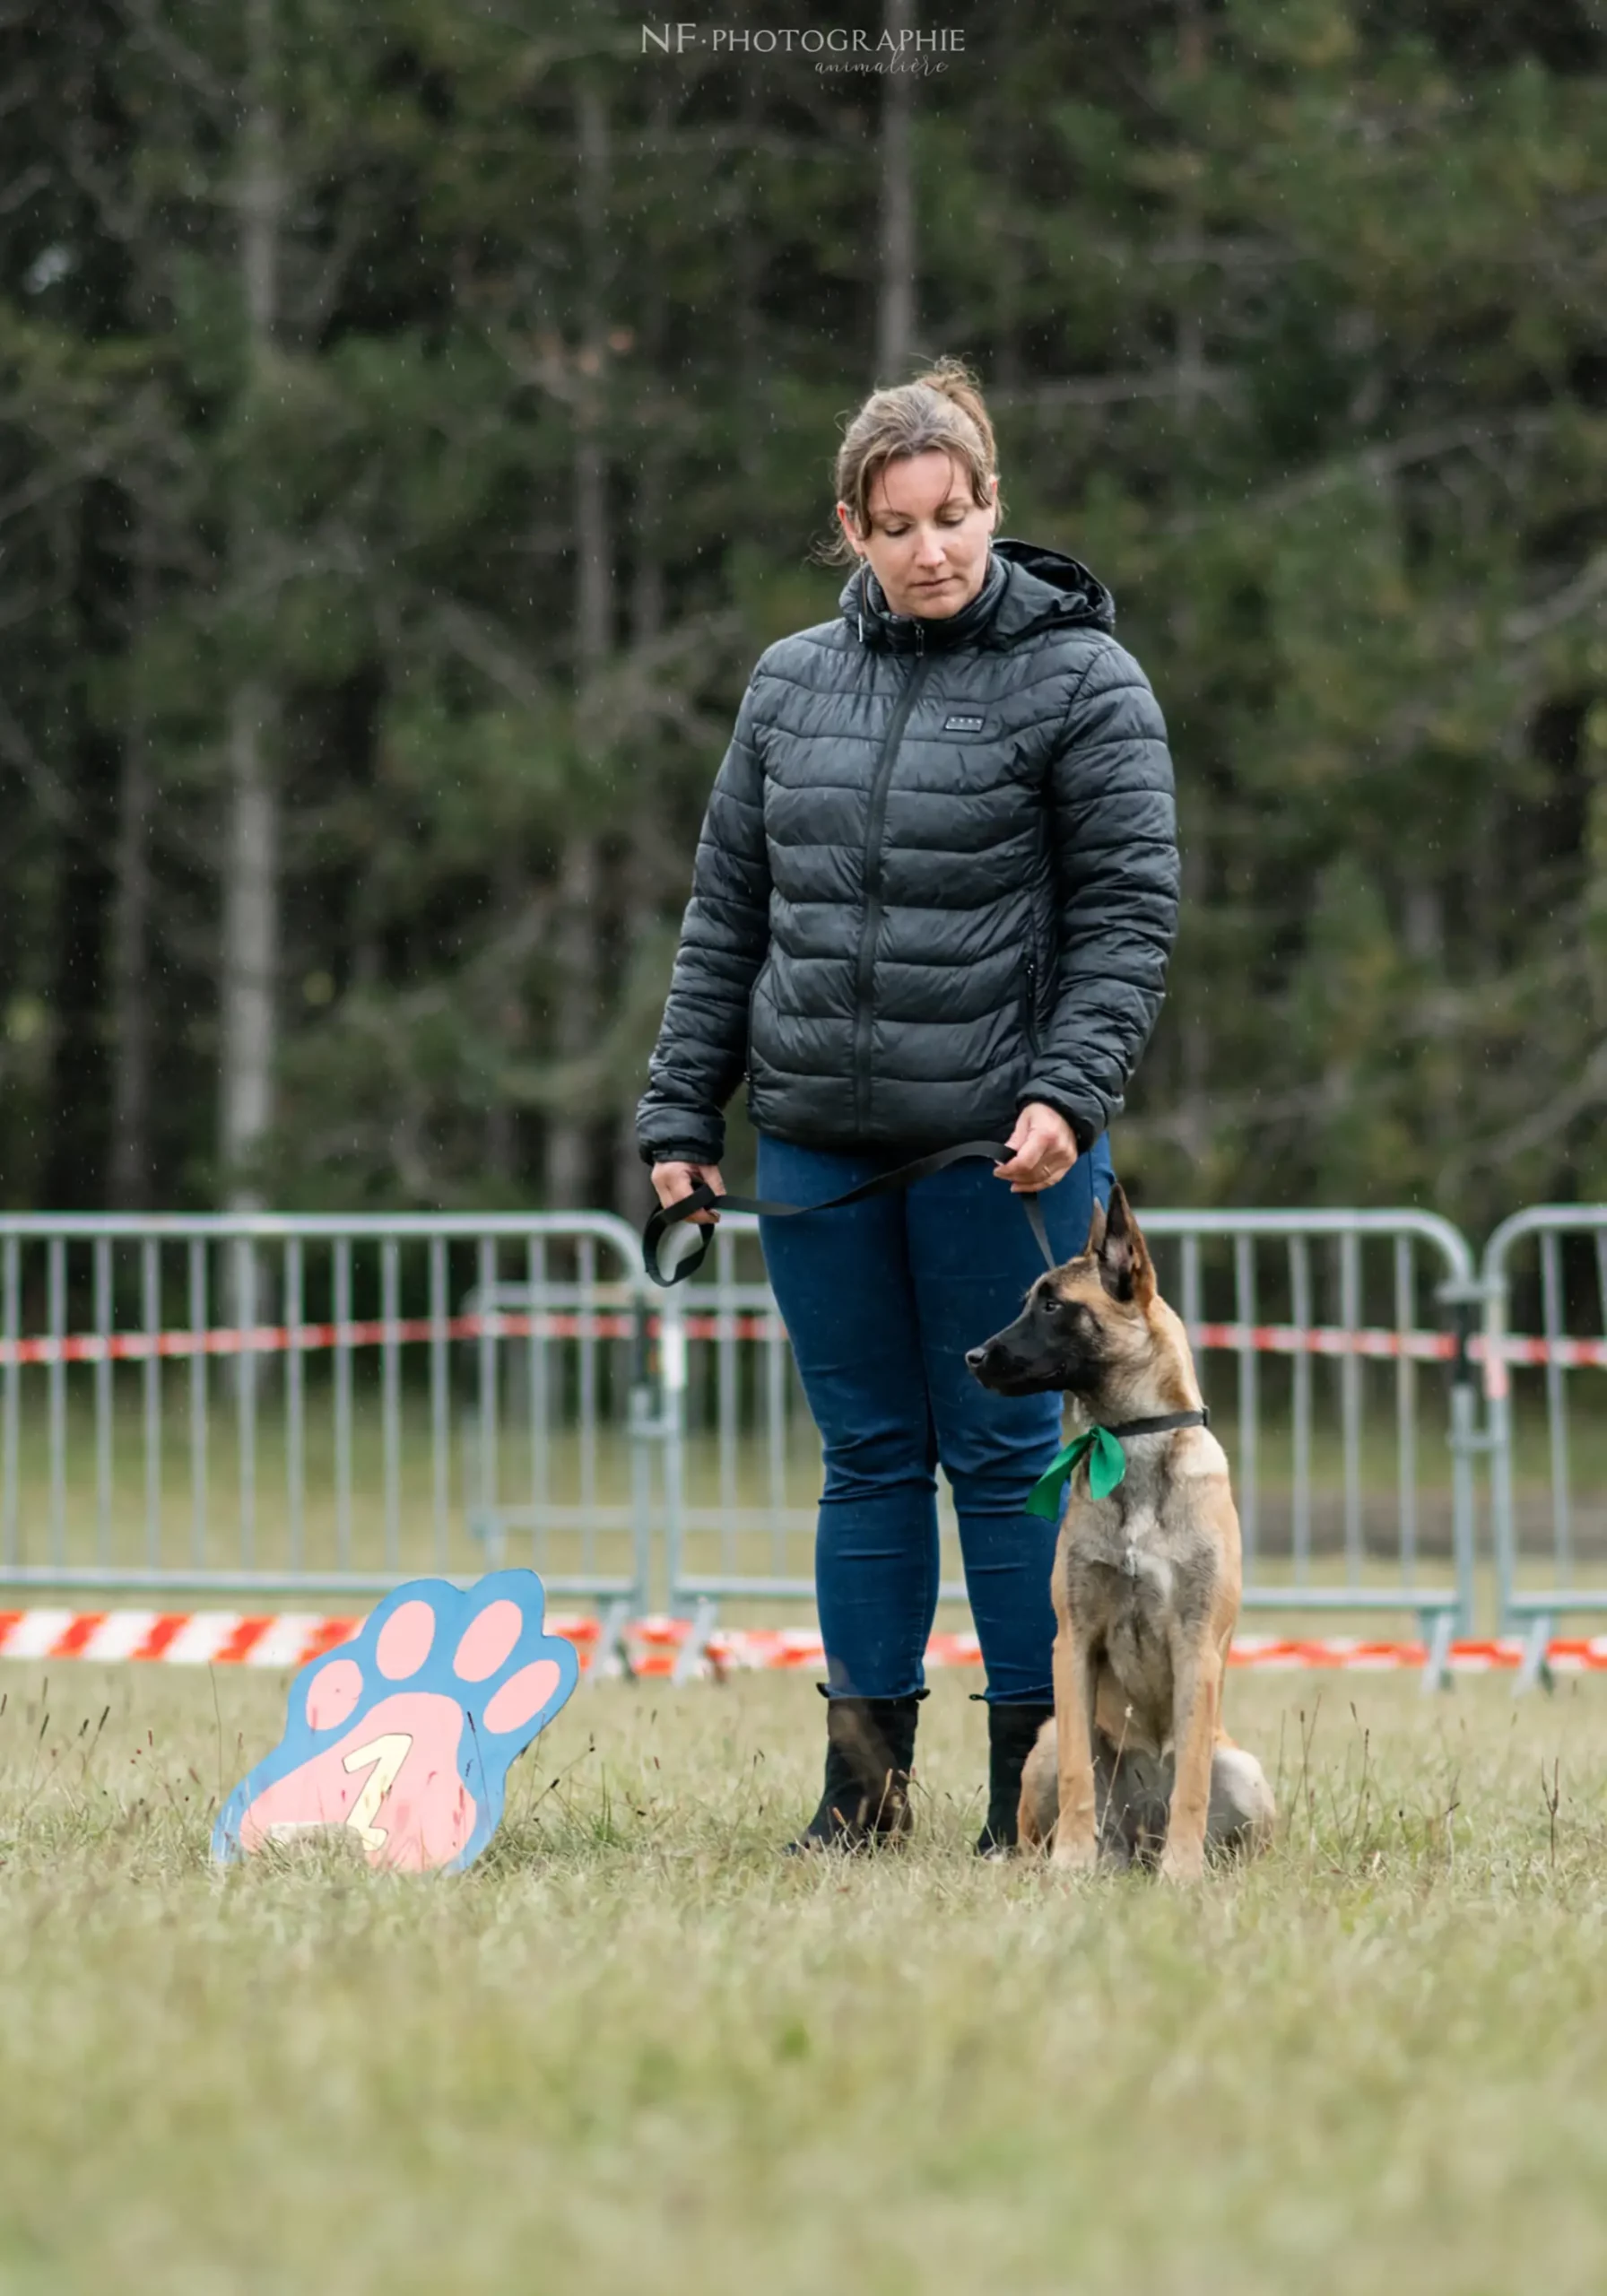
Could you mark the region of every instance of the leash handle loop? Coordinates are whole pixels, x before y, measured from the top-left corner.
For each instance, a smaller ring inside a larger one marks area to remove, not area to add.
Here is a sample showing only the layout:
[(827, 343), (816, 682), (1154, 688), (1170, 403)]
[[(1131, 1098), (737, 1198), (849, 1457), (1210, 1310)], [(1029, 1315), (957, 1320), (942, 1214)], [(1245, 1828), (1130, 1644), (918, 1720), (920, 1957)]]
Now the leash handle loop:
[[(820, 1203), (804, 1206), (732, 1194), (717, 1196), (700, 1179), (688, 1195), (671, 1205), (656, 1207), (643, 1227), (644, 1271), (663, 1289), (685, 1280), (701, 1266), (713, 1238), (713, 1223), (707, 1225), (701, 1246), (666, 1275), (659, 1265), (658, 1249), (667, 1231), (703, 1209), (741, 1211), (769, 1217), (792, 1217), (841, 1207), (873, 1196), (899, 1189), (962, 1160), (985, 1157), (995, 1163), (1008, 1162), (1018, 1152), (1005, 1144), (977, 1139), (930, 1153)], [(1037, 1191), (1023, 1193), (1020, 1198), (1047, 1267), (1056, 1265)]]

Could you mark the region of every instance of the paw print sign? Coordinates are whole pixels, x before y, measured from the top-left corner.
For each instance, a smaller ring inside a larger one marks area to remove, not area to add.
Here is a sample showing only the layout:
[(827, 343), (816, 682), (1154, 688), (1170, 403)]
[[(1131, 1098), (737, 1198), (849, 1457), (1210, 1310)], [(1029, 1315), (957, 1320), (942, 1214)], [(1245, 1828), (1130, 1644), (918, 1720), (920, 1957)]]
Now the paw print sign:
[(316, 1830), (344, 1827), (358, 1838), (372, 1867), (410, 1871), (467, 1868), (482, 1852), (502, 1818), (508, 1769), (568, 1700), (579, 1676), (577, 1654), (568, 1640), (543, 1631), (544, 1592), (535, 1572), (517, 1568), (491, 1574), (465, 1592), (443, 1580), (421, 1579), (396, 1588), (369, 1617), (357, 1638), (303, 1666), (291, 1685), (285, 1735), (230, 1795), (213, 1829), (213, 1857), (224, 1863)]

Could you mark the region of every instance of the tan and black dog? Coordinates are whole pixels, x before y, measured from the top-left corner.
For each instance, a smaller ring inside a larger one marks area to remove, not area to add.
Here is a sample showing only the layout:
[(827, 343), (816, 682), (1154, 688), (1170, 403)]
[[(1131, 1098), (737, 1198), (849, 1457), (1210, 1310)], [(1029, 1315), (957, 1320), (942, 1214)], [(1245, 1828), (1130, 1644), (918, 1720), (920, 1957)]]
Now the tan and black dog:
[[(1275, 1811), (1260, 1763), (1226, 1737), (1221, 1723), (1223, 1677), (1241, 1596), (1240, 1533), (1224, 1451), (1203, 1420), (1201, 1396), (1182, 1322), (1158, 1295), (1150, 1254), (1118, 1184), (1104, 1213), (1097, 1208), (1086, 1251), (1036, 1282), (1020, 1318), (966, 1357), (982, 1384), (1003, 1394), (1068, 1393), (1077, 1430), (1115, 1430), (1126, 1457), (1124, 1478), (1101, 1500), (1091, 1497), (1088, 1465), (1075, 1467), (1056, 1548), (1051, 1588), (1058, 1629), (1054, 1655), (1055, 1719), (1045, 1725), (1024, 1770), (1018, 1830), (1024, 1850), (1051, 1844), (1056, 1867), (1086, 1870), (1101, 1854), (1121, 1865), (1159, 1857), (1161, 1875), (1180, 1882), (1201, 1875), (1206, 1850), (1260, 1850), (1270, 1839)], [(1182, 1417), (1190, 1424), (1123, 1434), (1136, 1422)]]

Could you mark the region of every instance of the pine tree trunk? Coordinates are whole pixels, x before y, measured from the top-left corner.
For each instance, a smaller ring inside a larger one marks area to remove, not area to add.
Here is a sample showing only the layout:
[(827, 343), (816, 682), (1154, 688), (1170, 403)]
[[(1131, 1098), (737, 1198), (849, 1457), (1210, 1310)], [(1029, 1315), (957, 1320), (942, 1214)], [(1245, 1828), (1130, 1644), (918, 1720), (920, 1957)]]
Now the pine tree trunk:
[[(1185, 172), (1180, 191), (1177, 239), (1183, 253), (1176, 311), (1176, 405), (1183, 490), (1194, 487), (1194, 442), (1202, 396), (1204, 339), (1200, 283), (1203, 244), (1199, 174)], [(1208, 1099), (1214, 1047), (1203, 978), (1182, 983), (1180, 1083), (1187, 1136), (1202, 1156), (1209, 1142)], [(1180, 895), (1183, 918), (1205, 917), (1211, 895), (1212, 873), (1208, 825), (1210, 808), (1201, 805), (1182, 840)], [(1200, 0), (1182, 0), (1178, 37), (1178, 66), (1185, 80), (1198, 81), (1206, 67), (1205, 36)], [(1194, 597), (1180, 591), (1171, 616), (1177, 657), (1191, 675), (1199, 654), (1199, 616)]]
[[(574, 1059), (592, 1048), (600, 1013), (595, 968), (597, 961), (601, 883), (599, 842), (594, 836), (574, 836), (565, 845), (552, 953), (558, 984), (554, 1009), (554, 1050), (560, 1060)], [(546, 1147), (546, 1196), (549, 1208), (582, 1208), (591, 1192), (589, 1125), (583, 1114), (556, 1116), (549, 1126)]]
[(239, 686), (233, 698), (229, 741), (230, 795), (223, 921), (222, 1023), (224, 1035), (222, 1148), (232, 1209), (258, 1209), (261, 1199), (249, 1178), (249, 1164), (268, 1130), (273, 1115), (278, 941), (278, 809), (267, 762), (274, 735), (271, 692), (265, 683), (253, 681)]
[[(577, 382), (574, 479), (578, 561), (575, 639), (576, 721), (583, 744), (590, 737), (592, 690), (607, 659), (612, 643), (612, 552), (609, 517), (606, 454), (601, 432), (603, 375), (607, 352), (604, 317), (609, 151), (607, 118), (602, 98), (592, 81), (583, 80), (577, 97), (579, 217), (585, 288)], [(602, 1014), (601, 846), (595, 832), (581, 828), (565, 839), (553, 940), (552, 1053), (561, 1061), (584, 1054), (594, 1043)], [(578, 1208), (590, 1190), (589, 1126), (583, 1115), (557, 1114), (547, 1126), (545, 1199), (552, 1208)]]
[[(630, 645), (640, 653), (653, 648), (663, 634), (665, 605), (665, 524), (671, 450), (661, 426), (650, 417), (639, 437), (629, 605)], [(631, 798), (624, 831), (626, 842), (618, 878), (623, 978), (632, 977), (638, 952), (656, 923), (664, 853), (670, 842), (661, 819), (656, 778), (645, 775)], [(614, 1121), (612, 1207), (622, 1217), (638, 1224), (656, 1201), (636, 1140), (636, 1106), (646, 1079), (633, 1065), (621, 1075)], [(758, 404), (747, 388), (758, 382), (758, 248), (751, 221), (751, 203), (745, 200), (738, 240), (739, 331), (743, 365), (745, 404)], [(652, 391), (664, 370), (667, 315), (661, 278), (656, 273), (647, 283), (640, 339), (641, 367)], [(742, 425), (745, 474), (757, 481), (762, 465), (747, 424)], [(667, 91), (655, 101), (655, 127), (662, 133), (669, 118)]]
[[(231, 1210), (258, 1209), (261, 1200), (250, 1171), (273, 1120), (276, 1042), (276, 981), (279, 934), (279, 800), (275, 770), (281, 709), (270, 667), (259, 663), (241, 678), (231, 699), (228, 733), (229, 817), (223, 860), (222, 996), (221, 1148), (227, 1199)], [(254, 397), (267, 387), (278, 315), (279, 242), (284, 195), (278, 120), (274, 101), (274, 0), (247, 0), (247, 69), (239, 246), (248, 326), (248, 391)], [(261, 563), (262, 535), (248, 476), (235, 511), (231, 573), (238, 589)]]
[[(888, 74), (883, 90), (881, 134), (881, 186), (876, 361), (877, 385), (888, 386), (905, 378), (902, 370), (911, 356), (916, 329), (915, 217), (911, 146), (914, 80), (911, 73), (895, 70)], [(914, 29), (914, 0), (886, 0), (885, 30), (896, 40)]]
[[(143, 708), (136, 702), (124, 734), (119, 779), (110, 961), (112, 997), (112, 1113), (109, 1165), (111, 1203), (118, 1210), (147, 1209), (152, 1203), (151, 1083), (153, 1032), (151, 997), (152, 824), (155, 798), (150, 732)], [(133, 645), (137, 648), (149, 627), (153, 608), (150, 556), (143, 526), (136, 539)]]
[[(762, 358), (763, 322), (761, 306), (765, 256), (760, 235), (759, 170), (754, 156), (762, 135), (761, 91), (757, 74), (748, 73), (743, 81), (737, 128), (745, 164), (731, 238), (734, 361), (737, 406), (742, 411), (734, 430), (738, 465), (744, 485), (754, 490), (763, 485), (765, 458), (758, 413), (765, 404)], [(651, 299), (647, 333), (662, 344), (662, 292), (656, 276), (647, 289)], [(660, 352), (648, 352), (646, 362), (648, 373), (661, 373)]]

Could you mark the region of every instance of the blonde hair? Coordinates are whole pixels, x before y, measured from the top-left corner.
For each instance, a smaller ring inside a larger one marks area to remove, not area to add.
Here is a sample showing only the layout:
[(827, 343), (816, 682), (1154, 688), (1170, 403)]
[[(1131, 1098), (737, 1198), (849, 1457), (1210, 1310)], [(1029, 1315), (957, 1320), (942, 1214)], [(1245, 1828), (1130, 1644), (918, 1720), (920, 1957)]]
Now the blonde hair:
[[(870, 528), (869, 498), (876, 479), (889, 463), (935, 450), (949, 454), (969, 477), (973, 502), (986, 508), (993, 499), (988, 482), (995, 473), (997, 457), (994, 432), (977, 378), (958, 360), (945, 357), (908, 382), (873, 392), (851, 418), (836, 457), (833, 474), (837, 499), (846, 505), (857, 534), (866, 537)], [(857, 558), (838, 520), (829, 537), (812, 554), (824, 563), (856, 562)]]

